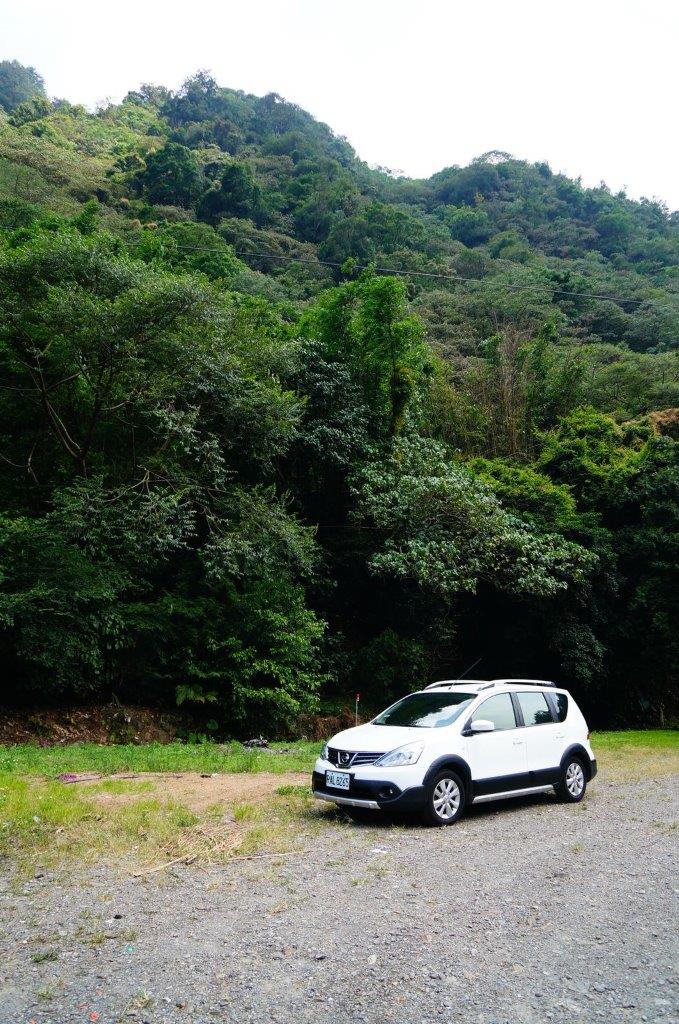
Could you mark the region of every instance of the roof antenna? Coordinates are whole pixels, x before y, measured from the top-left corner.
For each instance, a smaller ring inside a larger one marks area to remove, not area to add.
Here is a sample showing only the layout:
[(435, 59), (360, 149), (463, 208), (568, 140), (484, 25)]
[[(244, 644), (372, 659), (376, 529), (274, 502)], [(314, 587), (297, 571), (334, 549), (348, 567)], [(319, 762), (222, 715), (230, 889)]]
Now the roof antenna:
[(483, 660), (483, 657), (481, 656), (474, 662), (460, 675), (456, 678), (456, 682), (462, 679), (474, 668)]

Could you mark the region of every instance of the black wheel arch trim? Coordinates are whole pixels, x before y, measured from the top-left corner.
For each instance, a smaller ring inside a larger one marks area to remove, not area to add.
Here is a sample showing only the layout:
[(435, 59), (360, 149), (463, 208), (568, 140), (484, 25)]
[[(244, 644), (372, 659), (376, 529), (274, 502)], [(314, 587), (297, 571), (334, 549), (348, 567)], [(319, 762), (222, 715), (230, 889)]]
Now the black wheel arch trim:
[(586, 749), (580, 744), (573, 744), (566, 749), (561, 759), (560, 767), (562, 772), (565, 771), (568, 762), (570, 758), (574, 757), (582, 763), (586, 775), (587, 781), (591, 781), (595, 772), (592, 764), (592, 760)]
[(458, 755), (445, 755), (436, 759), (430, 766), (423, 780), (423, 786), (428, 787), (439, 772), (446, 768), (456, 770), (461, 776), (465, 786), (467, 800), (472, 798), (472, 777), (470, 767), (466, 761)]

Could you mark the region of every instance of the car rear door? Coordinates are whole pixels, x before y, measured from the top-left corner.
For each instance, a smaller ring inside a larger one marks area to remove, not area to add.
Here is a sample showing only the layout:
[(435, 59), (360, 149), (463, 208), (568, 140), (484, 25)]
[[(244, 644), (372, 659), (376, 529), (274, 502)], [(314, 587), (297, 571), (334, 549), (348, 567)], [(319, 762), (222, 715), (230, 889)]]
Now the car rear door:
[(492, 721), (495, 727), (494, 732), (476, 733), (466, 738), (466, 757), (470, 766), (475, 796), (506, 792), (525, 787), (528, 783), (525, 730), (519, 727), (514, 705), (509, 692), (489, 696), (475, 710), (471, 719), (486, 719)]
[(529, 785), (551, 784), (558, 781), (558, 774), (563, 746), (564, 727), (554, 717), (551, 705), (543, 691), (537, 690), (514, 692), (513, 697), (524, 726), (521, 730), (525, 737), (527, 766), (530, 777)]

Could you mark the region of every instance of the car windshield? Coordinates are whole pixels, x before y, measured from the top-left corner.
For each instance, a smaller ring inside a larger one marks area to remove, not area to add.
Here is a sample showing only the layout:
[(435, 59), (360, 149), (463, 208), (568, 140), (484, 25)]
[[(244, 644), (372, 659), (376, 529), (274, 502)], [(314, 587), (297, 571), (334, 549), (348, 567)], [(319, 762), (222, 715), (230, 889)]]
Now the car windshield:
[(371, 724), (378, 725), (401, 726), (423, 728), (439, 728), (451, 725), (473, 701), (478, 694), (454, 691), (452, 692), (424, 692), (408, 695), (376, 717)]

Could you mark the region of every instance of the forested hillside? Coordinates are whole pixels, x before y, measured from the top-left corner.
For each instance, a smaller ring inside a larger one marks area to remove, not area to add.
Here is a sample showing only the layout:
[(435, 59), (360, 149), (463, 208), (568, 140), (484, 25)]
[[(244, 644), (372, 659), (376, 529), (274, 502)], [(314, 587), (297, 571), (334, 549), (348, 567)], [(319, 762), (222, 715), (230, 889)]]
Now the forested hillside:
[(116, 696), (148, 703), (176, 703), (203, 714), (206, 731), (283, 733), (304, 714), (361, 695), (375, 706), (434, 678), (455, 676), (480, 657), (474, 675), (554, 677), (570, 687), (597, 724), (662, 724), (676, 717), (679, 382), (679, 216), (654, 201), (637, 202), (497, 152), (417, 181), (370, 168), (334, 132), (276, 94), (259, 98), (219, 86), (201, 71), (177, 92), (149, 85), (96, 112), (46, 97), (40, 75), (13, 62), (0, 63), (0, 647), (7, 701), (55, 701)]

